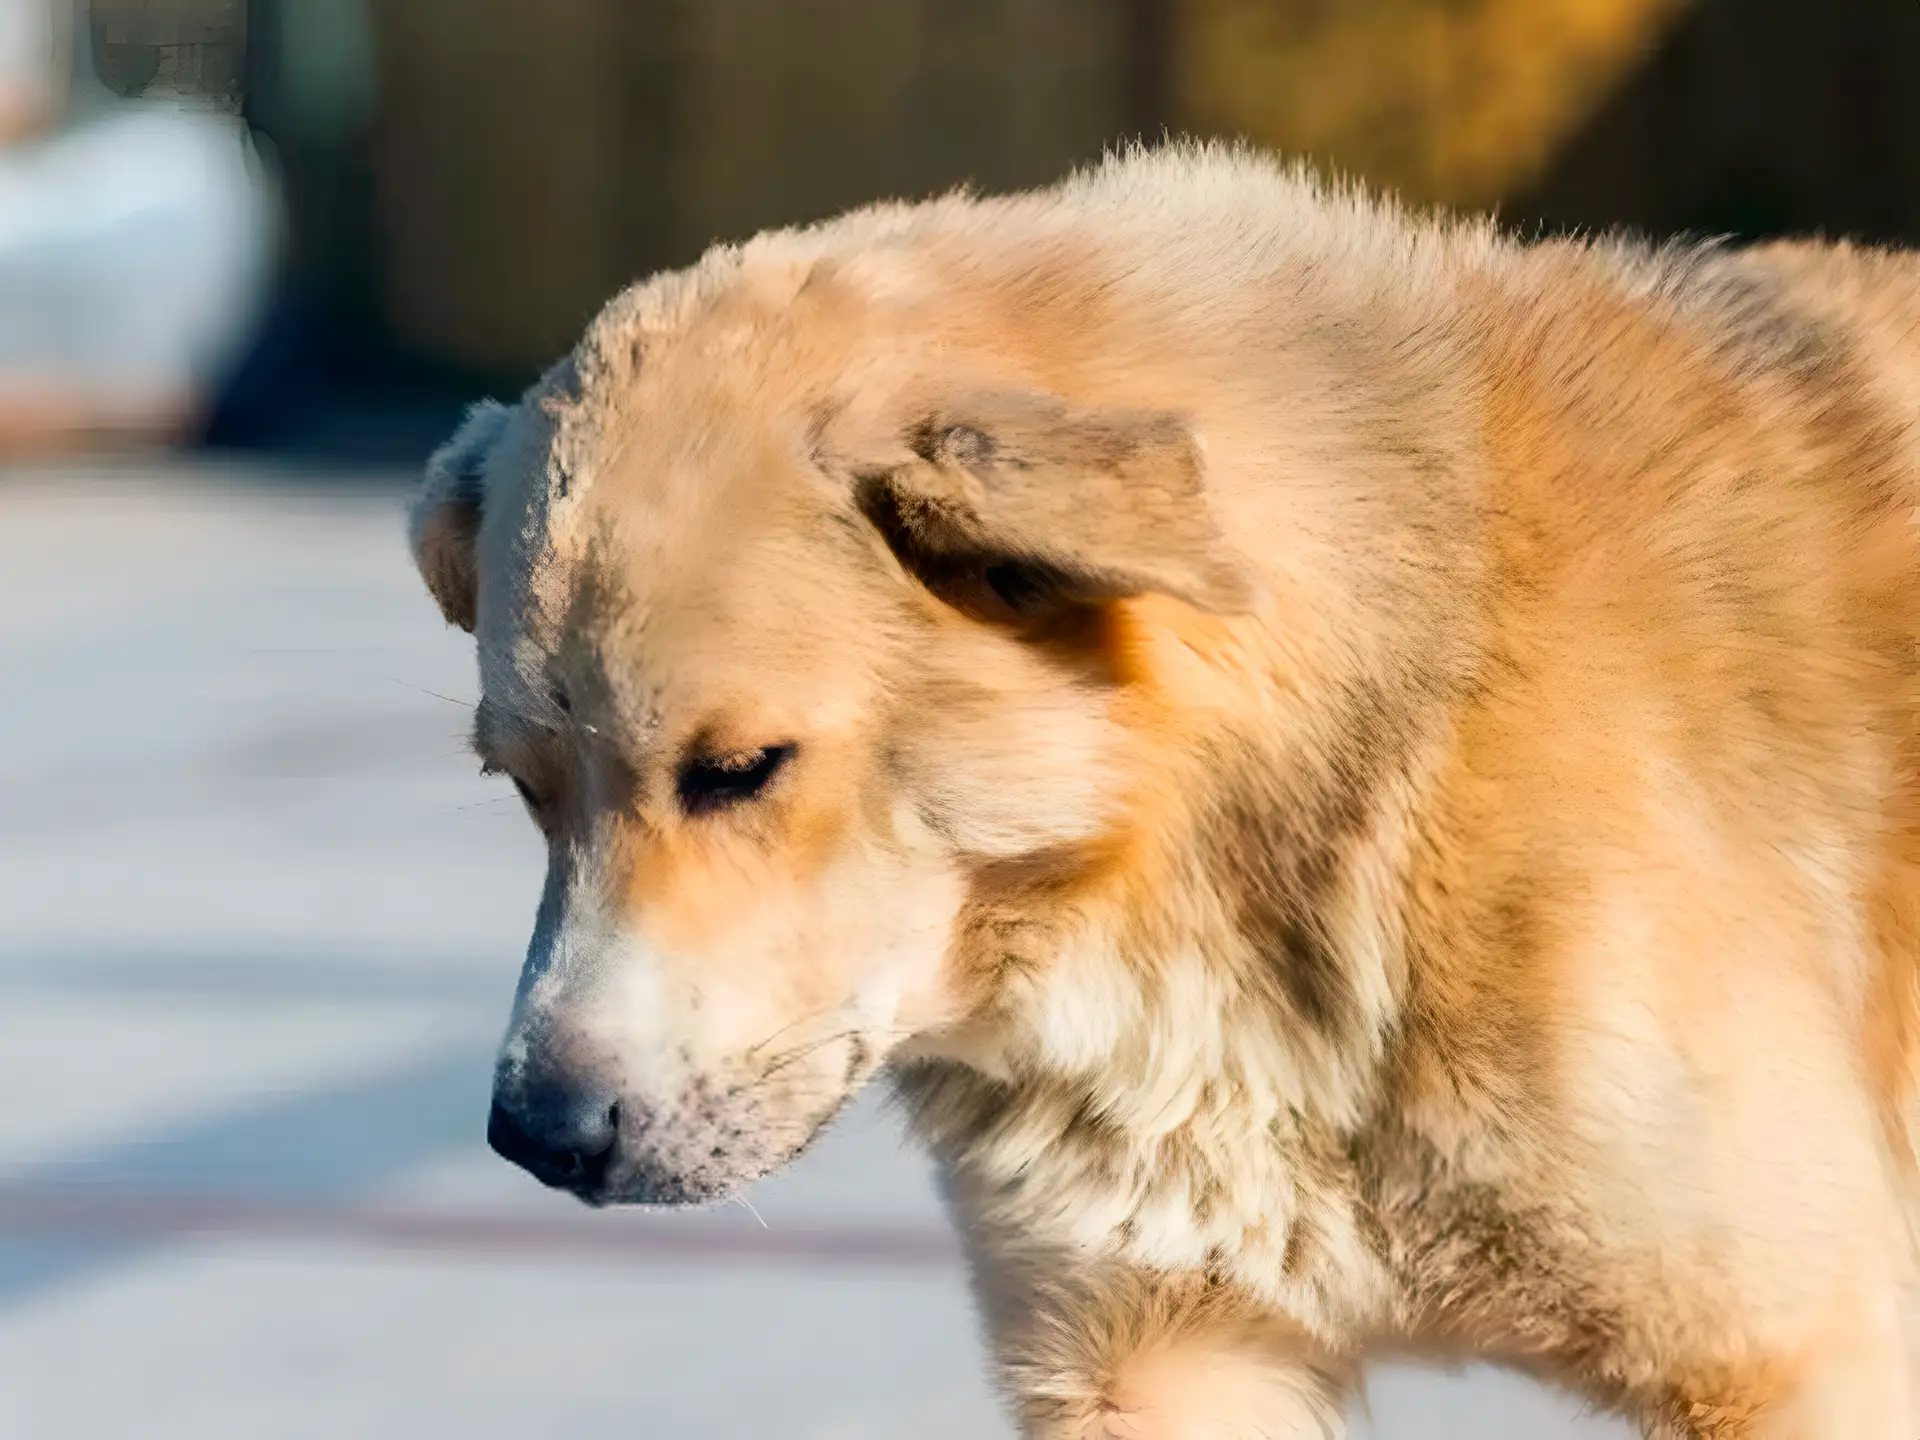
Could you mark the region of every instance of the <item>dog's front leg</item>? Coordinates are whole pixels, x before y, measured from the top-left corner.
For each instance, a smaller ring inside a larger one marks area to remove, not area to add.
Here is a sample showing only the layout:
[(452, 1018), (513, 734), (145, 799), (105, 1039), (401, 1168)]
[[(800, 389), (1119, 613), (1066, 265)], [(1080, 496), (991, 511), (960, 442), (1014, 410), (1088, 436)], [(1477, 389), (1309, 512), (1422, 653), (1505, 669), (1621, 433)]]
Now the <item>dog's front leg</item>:
[(1065, 1408), (1051, 1395), (1036, 1409), (1029, 1400), (1023, 1417), (1030, 1440), (1339, 1440), (1345, 1433), (1337, 1368), (1293, 1350), (1246, 1343), (1244, 1338), (1195, 1335), (1139, 1351), (1114, 1366), (1098, 1389), (1079, 1396)]
[(1005, 1385), (1027, 1440), (1340, 1440), (1351, 1367), (1316, 1344), (1298, 1325), (1261, 1309), (1232, 1288), (1197, 1275), (1150, 1275), (1115, 1265), (1057, 1267), (1027, 1256), (1017, 1263), (976, 1253), (976, 1282)]

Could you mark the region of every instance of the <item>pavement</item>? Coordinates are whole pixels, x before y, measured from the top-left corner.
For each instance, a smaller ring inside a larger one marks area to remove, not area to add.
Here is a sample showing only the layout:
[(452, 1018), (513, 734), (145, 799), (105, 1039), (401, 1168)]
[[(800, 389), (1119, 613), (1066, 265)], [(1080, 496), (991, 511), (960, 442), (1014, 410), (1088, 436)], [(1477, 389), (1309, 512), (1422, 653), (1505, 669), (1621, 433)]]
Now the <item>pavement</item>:
[[(692, 1214), (595, 1214), (542, 1190), (483, 1147), (489, 1068), (540, 883), (540, 847), (502, 781), (480, 777), (462, 742), (475, 682), (467, 639), (442, 627), (405, 557), (399, 488), (179, 462), (0, 472), (0, 1098), (0, 1435), (13, 1440), (278, 1440), (283, 1437), (425, 1440), (616, 1434), (674, 1440), (1011, 1440), (985, 1373), (963, 1274), (923, 1163), (880, 1104), (863, 1104), (794, 1169), (755, 1188), (745, 1204)], [(1502, 1372), (1376, 1368), (1353, 1434), (1378, 1440), (1599, 1440), (1629, 1433)]]

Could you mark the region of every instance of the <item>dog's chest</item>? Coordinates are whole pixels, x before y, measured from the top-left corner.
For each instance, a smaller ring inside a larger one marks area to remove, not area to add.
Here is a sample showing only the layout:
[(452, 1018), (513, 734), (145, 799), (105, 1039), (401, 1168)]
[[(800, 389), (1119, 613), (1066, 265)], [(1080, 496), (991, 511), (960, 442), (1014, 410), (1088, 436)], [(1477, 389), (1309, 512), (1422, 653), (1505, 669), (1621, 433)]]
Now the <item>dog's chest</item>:
[(1098, 1111), (1089, 1096), (1061, 1083), (1000, 1085), (963, 1070), (938, 1067), (903, 1078), (902, 1089), (918, 1127), (942, 1163), (958, 1220), (981, 1245), (1126, 1265), (1151, 1273), (1207, 1273), (1227, 1280), (1326, 1337), (1375, 1323), (1385, 1305), (1386, 1285), (1380, 1246), (1366, 1218), (1358, 1174), (1339, 1142), (1294, 1114), (1269, 1112), (1231, 1093), (1204, 1097), (1180, 1123), (1156, 1131), (1137, 1129)]

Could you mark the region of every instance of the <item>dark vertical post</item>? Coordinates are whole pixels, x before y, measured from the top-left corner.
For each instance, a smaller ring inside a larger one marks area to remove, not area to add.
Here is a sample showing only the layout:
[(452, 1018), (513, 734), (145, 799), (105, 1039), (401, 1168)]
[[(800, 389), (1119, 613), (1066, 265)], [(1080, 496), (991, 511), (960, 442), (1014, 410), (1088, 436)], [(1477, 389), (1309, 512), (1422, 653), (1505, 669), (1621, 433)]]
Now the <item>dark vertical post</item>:
[(1177, 133), (1179, 128), (1175, 108), (1175, 90), (1177, 29), (1175, 7), (1179, 0), (1123, 0), (1127, 18), (1126, 124), (1143, 140), (1152, 143), (1168, 132)]

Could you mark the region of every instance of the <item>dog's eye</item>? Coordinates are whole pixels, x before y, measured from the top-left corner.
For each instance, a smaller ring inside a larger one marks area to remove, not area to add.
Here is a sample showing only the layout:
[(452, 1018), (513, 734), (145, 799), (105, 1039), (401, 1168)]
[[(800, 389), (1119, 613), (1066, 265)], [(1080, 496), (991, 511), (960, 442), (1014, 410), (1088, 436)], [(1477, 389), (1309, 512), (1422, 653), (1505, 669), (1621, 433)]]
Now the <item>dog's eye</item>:
[(683, 808), (690, 814), (702, 814), (753, 798), (762, 791), (794, 751), (790, 744), (716, 755), (697, 756), (686, 763), (679, 777), (678, 790)]

